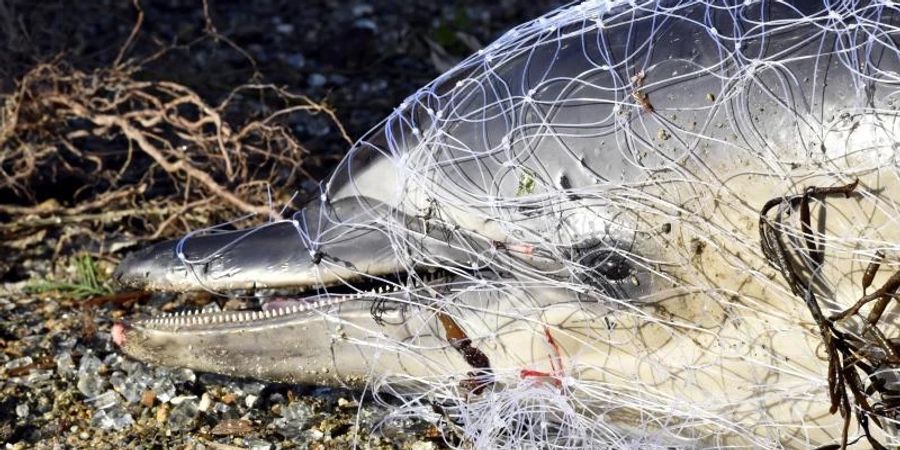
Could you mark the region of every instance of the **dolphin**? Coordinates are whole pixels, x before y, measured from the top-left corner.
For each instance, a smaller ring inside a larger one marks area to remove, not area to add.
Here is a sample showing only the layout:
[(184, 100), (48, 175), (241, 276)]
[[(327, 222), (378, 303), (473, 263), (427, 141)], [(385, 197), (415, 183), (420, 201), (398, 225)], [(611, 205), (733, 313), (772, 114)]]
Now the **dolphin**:
[(291, 217), (238, 231), (203, 230), (137, 251), (121, 262), (114, 278), (130, 288), (169, 291), (205, 290), (260, 298), (261, 308), (251, 311), (185, 312), (114, 325), (112, 335), (125, 353), (151, 363), (271, 380), (364, 388), (398, 395), (406, 406), (435, 405), (474, 447), (645, 448), (836, 448), (861, 440), (878, 449), (895, 444), (897, 335), (895, 302), (900, 275), (900, 160), (897, 104), (900, 82), (900, 9), (888, 1), (589, 1), (566, 6), (517, 27), (415, 93), (352, 147), (316, 198)]

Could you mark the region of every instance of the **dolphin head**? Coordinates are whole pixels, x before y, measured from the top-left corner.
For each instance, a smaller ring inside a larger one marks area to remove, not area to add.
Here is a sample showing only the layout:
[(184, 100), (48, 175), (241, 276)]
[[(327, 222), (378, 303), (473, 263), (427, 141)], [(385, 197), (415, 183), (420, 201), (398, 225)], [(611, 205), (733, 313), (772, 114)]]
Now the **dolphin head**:
[[(575, 404), (573, 415), (591, 418), (583, 430), (661, 434), (672, 444), (803, 448), (842, 440), (843, 420), (832, 414), (834, 357), (832, 334), (853, 343), (853, 358), (874, 349), (857, 343), (872, 330), (837, 317), (878, 285), (889, 286), (899, 265), (878, 255), (896, 254), (900, 235), (900, 168), (896, 149), (898, 116), (892, 105), (900, 71), (900, 52), (891, 39), (871, 39), (864, 52), (844, 39), (851, 29), (818, 3), (752, 2), (720, 10), (705, 2), (598, 3), (566, 8), (518, 27), (407, 99), (384, 122), (355, 145), (325, 185), (322, 195), (290, 218), (242, 231), (196, 233), (139, 251), (124, 260), (114, 276), (123, 284), (140, 289), (238, 291), (263, 299), (258, 311), (179, 314), (115, 326), (113, 336), (126, 353), (158, 363), (291, 382), (362, 385), (378, 380), (457, 400), (459, 417), (465, 417), (484, 390), (538, 378)], [(884, 6), (865, 10), (874, 36), (892, 36), (896, 10)], [(889, 323), (877, 332), (891, 335), (899, 330)]]

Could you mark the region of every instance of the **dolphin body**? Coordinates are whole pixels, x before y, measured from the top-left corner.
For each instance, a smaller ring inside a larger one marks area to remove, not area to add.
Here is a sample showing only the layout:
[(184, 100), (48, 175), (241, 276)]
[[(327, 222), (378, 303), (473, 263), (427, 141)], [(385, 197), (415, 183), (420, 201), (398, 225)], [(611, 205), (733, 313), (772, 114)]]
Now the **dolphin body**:
[[(243, 231), (197, 233), (138, 251), (124, 260), (114, 276), (125, 285), (152, 290), (238, 292), (262, 298), (261, 311), (183, 313), (117, 325), (112, 334), (125, 353), (154, 363), (263, 379), (390, 390), (411, 405), (438, 404), (476, 448), (558, 447), (563, 448), (806, 448), (843, 443), (868, 433), (872, 442), (893, 442), (894, 304), (883, 305), (878, 330), (837, 314), (896, 277), (900, 247), (900, 164), (896, 102), (900, 80), (900, 10), (890, 2), (685, 2), (590, 1), (560, 9), (516, 28), (408, 98), (381, 125), (357, 142), (316, 199), (290, 218)], [(833, 365), (829, 332), (858, 343)], [(849, 369), (865, 387), (861, 400), (828, 378), (850, 380)], [(834, 195), (815, 195), (808, 189), (850, 186)], [(836, 411), (857, 416), (844, 436), (845, 420)], [(874, 303), (867, 303), (855, 316), (866, 317)], [(881, 347), (864, 344), (880, 336)]]

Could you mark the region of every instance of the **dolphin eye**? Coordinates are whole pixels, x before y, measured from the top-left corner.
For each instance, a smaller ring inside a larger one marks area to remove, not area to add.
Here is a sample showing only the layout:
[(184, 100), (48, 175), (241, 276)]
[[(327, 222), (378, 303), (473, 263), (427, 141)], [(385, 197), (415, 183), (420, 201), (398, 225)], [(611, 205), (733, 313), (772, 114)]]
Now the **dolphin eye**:
[(582, 258), (581, 263), (589, 274), (594, 274), (609, 282), (619, 282), (631, 276), (634, 272), (634, 268), (627, 257), (618, 252), (605, 249), (598, 251), (589, 253)]

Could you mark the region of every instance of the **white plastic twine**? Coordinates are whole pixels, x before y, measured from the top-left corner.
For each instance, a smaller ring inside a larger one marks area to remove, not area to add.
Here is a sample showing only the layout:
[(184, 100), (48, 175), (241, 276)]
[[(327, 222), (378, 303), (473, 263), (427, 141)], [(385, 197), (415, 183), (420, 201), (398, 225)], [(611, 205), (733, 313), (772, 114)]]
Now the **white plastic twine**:
[[(355, 224), (384, 231), (409, 274), (409, 302), (454, 316), (464, 328), (477, 329), (473, 292), (517, 299), (503, 314), (533, 331), (539, 344), (544, 328), (545, 292), (566, 292), (573, 305), (610, 311), (596, 316), (610, 332), (577, 337), (581, 355), (610, 348), (628, 348), (642, 358), (641, 332), (615, 332), (617, 322), (642, 323), (675, 338), (703, 328), (640, 306), (685, 291), (727, 305), (732, 314), (722, 326), (738, 327), (742, 312), (766, 305), (710, 278), (673, 277), (665, 267), (688, 267), (699, 252), (760, 254), (756, 230), (709, 219), (732, 210), (752, 218), (760, 206), (743, 201), (744, 192), (731, 192), (730, 180), (751, 175), (787, 194), (821, 180), (845, 180), (876, 171), (883, 181), (900, 179), (891, 126), (878, 122), (897, 119), (891, 110), (865, 104), (865, 87), (876, 82), (879, 96), (891, 97), (898, 75), (880, 62), (899, 58), (897, 7), (893, 2), (827, 1), (813, 13), (784, 1), (776, 4), (784, 13), (771, 17), (769, 1), (589, 1), (566, 6), (515, 28), (405, 100), (379, 128), (355, 145), (347, 161), (364, 151), (378, 153), (391, 160), (399, 184), (384, 201), (395, 212), (364, 211), (348, 220), (329, 216), (325, 207), (317, 217), (295, 216), (298, 252), (326, 250), (329, 242), (307, 230)], [(567, 355), (560, 367), (496, 368), (492, 382), (476, 395), (459, 387), (467, 373), (440, 373), (416, 379), (370, 373), (372, 390), (393, 393), (392, 417), (417, 417), (437, 404), (444, 413), (433, 415), (460, 433), (447, 441), (462, 448), (518, 449), (689, 448), (728, 445), (720, 436), (739, 436), (753, 448), (781, 448), (780, 436), (793, 434), (805, 424), (767, 421), (765, 410), (756, 411), (766, 433), (727, 414), (729, 409), (743, 406), (721, 399), (681, 400), (678, 392), (660, 392), (637, 377), (613, 385), (579, 376), (590, 368), (576, 355)], [(879, 156), (848, 163), (839, 152), (847, 142), (821, 150), (815, 140), (846, 125), (815, 98), (830, 75), (812, 63), (813, 72), (797, 73), (797, 61), (827, 57), (849, 75), (843, 118), (877, 113), (869, 150)], [(698, 55), (676, 73), (655, 74), (648, 64), (677, 43), (647, 39), (647, 30), (682, 26), (685, 40), (705, 40), (716, 54)], [(707, 335), (717, 353), (699, 366), (676, 374), (648, 355), (646, 369), (664, 379), (677, 376), (685, 390), (705, 390), (700, 372), (726, 369), (731, 360), (725, 344), (737, 355), (745, 343), (721, 342)], [(772, 363), (765, 349), (753, 362), (757, 371), (789, 371), (804, 384), (784, 388), (786, 398), (826, 398), (824, 376), (800, 364)], [(650, 224), (673, 224), (698, 239), (653, 257), (635, 250)], [(653, 291), (622, 285), (585, 282), (601, 266), (622, 257), (640, 274), (660, 280)], [(787, 302), (800, 302), (769, 272), (742, 256), (723, 256), (724, 272), (737, 273)], [(828, 241), (829, 249), (849, 250), (864, 268), (876, 247), (896, 256), (900, 243), (873, 241), (861, 232), (858, 240)], [(666, 106), (666, 84), (707, 78), (705, 101)], [(726, 149), (738, 168), (732, 173), (697, 177), (709, 145)], [(900, 203), (862, 191), (857, 201), (897, 219), (887, 226), (900, 227)], [(440, 289), (425, 291), (411, 287), (425, 268), (440, 268), (452, 274)], [(772, 105), (765, 113), (785, 116), (782, 129), (760, 129), (753, 117), (760, 98)], [(381, 342), (383, 351), (421, 355), (416, 338), (401, 342)], [(566, 173), (540, 164), (543, 151), (570, 158)], [(453, 249), (453, 258), (421, 239), (423, 229)], [(786, 136), (803, 145), (787, 153), (770, 140)], [(503, 329), (477, 336), (483, 349), (502, 338)], [(597, 104), (596, 114), (569, 114), (579, 105)], [(580, 139), (595, 141), (593, 153), (570, 145)], [(537, 345), (536, 357), (553, 353), (552, 345)], [(339, 186), (335, 178), (322, 198), (326, 203)], [(347, 165), (343, 169), (353, 180), (363, 168)], [(648, 131), (665, 143), (665, 150), (646, 138)], [(590, 260), (579, 249), (587, 243), (594, 245)], [(508, 67), (519, 67), (523, 74), (510, 74)], [(183, 258), (188, 265), (207, 260)], [(375, 195), (358, 186), (359, 195)], [(689, 114), (692, 124), (678, 121)], [(627, 411), (631, 421), (619, 420)]]

